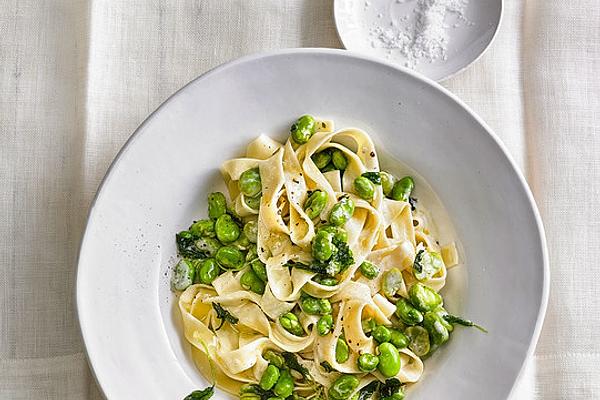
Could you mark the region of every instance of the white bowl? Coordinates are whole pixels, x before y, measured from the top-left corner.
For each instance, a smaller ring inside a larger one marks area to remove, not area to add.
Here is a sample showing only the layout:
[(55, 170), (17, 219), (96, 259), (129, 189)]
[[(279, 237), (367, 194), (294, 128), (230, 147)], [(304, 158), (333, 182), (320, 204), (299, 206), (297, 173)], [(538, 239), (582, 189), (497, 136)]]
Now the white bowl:
[(482, 56), (492, 43), (499, 29), (503, 11), (503, 0), (469, 0), (464, 11), (464, 19), (459, 18), (455, 13), (449, 12), (444, 20), (448, 37), (446, 59), (439, 59), (432, 61), (422, 58), (415, 64), (399, 50), (383, 48), (377, 38), (377, 34), (373, 35), (373, 29), (377, 27), (397, 32), (412, 31), (417, 17), (415, 11), (418, 7), (418, 0), (334, 0), (334, 16), (338, 35), (345, 48), (391, 61), (399, 65), (408, 66), (431, 79), (442, 81), (451, 77), (462, 71)]
[(168, 286), (168, 271), (176, 254), (174, 234), (205, 213), (205, 195), (216, 187), (223, 189), (218, 168), (223, 161), (240, 154), (248, 142), (261, 132), (283, 139), (293, 119), (305, 112), (333, 119), (339, 127), (354, 125), (371, 133), (378, 147), (418, 171), (432, 185), (447, 209), (465, 251), (464, 290), (451, 295), (448, 307), (484, 324), (490, 332), (486, 335), (474, 330), (457, 328), (450, 343), (426, 363), (426, 374), (410, 393), (410, 398), (504, 399), (508, 396), (528, 355), (532, 352), (540, 330), (547, 299), (548, 273), (545, 243), (540, 219), (527, 185), (494, 133), (460, 101), (441, 87), (406, 70), (344, 51), (304, 49), (249, 56), (223, 65), (198, 78), (170, 98), (142, 124), (117, 156), (106, 176), (92, 206), (80, 250), (77, 283), (77, 306), (82, 332), (93, 371), (108, 399), (180, 399), (193, 390), (207, 384), (192, 364), (187, 343), (182, 339), (175, 299)]

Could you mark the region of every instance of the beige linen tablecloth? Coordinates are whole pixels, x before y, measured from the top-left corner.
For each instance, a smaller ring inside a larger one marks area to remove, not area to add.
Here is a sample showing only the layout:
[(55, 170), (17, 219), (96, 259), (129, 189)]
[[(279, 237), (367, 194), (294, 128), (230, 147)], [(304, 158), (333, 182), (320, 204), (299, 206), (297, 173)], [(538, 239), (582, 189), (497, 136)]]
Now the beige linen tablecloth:
[[(236, 57), (261, 50), (294, 47), (340, 47), (333, 23), (331, 0), (261, 1), (169, 1), (165, 0), (79, 1), (6, 0), (0, 3), (0, 275), (0, 399), (95, 399), (102, 398), (87, 367), (73, 305), (75, 258), (88, 206), (109, 164), (123, 143), (143, 119), (174, 91), (208, 69)], [(600, 399), (600, 284), (600, 133), (600, 3), (596, 0), (505, 0), (505, 15), (499, 36), (488, 53), (467, 71), (444, 83), (487, 121), (505, 143), (529, 180), (545, 223), (551, 264), (552, 282), (547, 317), (537, 349), (513, 397), (520, 399)]]

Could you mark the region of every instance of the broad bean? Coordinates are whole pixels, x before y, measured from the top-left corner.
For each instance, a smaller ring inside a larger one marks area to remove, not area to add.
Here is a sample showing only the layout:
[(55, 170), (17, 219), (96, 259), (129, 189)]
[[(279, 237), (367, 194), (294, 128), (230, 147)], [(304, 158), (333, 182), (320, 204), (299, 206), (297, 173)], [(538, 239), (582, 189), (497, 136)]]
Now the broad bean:
[(401, 362), (400, 355), (398, 349), (392, 344), (388, 342), (379, 345), (377, 349), (379, 353), (379, 361), (378, 370), (386, 377), (392, 377), (398, 374), (400, 370), (401, 366)]
[(240, 250), (235, 247), (231, 246), (222, 246), (216, 253), (215, 258), (221, 267), (225, 269), (231, 269), (236, 270), (240, 269), (243, 265), (244, 261), (244, 255)]
[(391, 199), (398, 200), (408, 202), (413, 189), (414, 189), (414, 182), (411, 176), (405, 176), (394, 184), (391, 195)]
[(234, 242), (240, 235), (240, 228), (232, 218), (229, 214), (224, 214), (217, 218), (215, 225), (215, 230), (217, 238), (224, 244)]
[(316, 125), (314, 117), (310, 115), (303, 115), (292, 125), (290, 129), (290, 133), (292, 140), (298, 144), (303, 144), (308, 142), (308, 141), (316, 131)]
[(307, 199), (304, 205), (304, 210), (309, 218), (313, 219), (319, 216), (327, 204), (328, 197), (326, 192), (319, 190), (315, 190)]
[(325, 315), (321, 316), (317, 322), (317, 331), (320, 336), (324, 336), (331, 332), (331, 331), (333, 327), (333, 319), (332, 315), (328, 314), (329, 315)]
[(365, 260), (361, 264), (359, 268), (363, 276), (367, 277), (366, 278), (371, 280), (377, 277), (380, 271), (378, 267), (374, 264), (369, 261)]
[(357, 388), (359, 384), (359, 379), (352, 375), (342, 375), (337, 378), (331, 386), (328, 391), (328, 397), (333, 400), (347, 400), (350, 396)]
[(208, 214), (211, 219), (216, 219), (227, 212), (227, 204), (226, 199), (223, 193), (219, 192), (214, 192), (209, 194), (208, 199)]
[(360, 176), (355, 179), (353, 183), (354, 189), (358, 196), (365, 200), (370, 201), (373, 199), (375, 191), (375, 186), (372, 181), (367, 178), (363, 176)]
[(343, 197), (333, 206), (329, 216), (329, 224), (336, 226), (341, 226), (345, 224), (353, 215), (355, 207), (353, 201), (348, 197)]
[(396, 304), (396, 309), (395, 313), (401, 321), (407, 325), (415, 325), (423, 321), (423, 316), (421, 312), (414, 307), (405, 299), (401, 298)]
[(262, 190), (261, 178), (260, 173), (258, 168), (253, 168), (245, 171), (241, 174), (238, 183), (239, 188), (241, 193), (249, 197), (256, 197)]
[(420, 283), (415, 283), (409, 290), (409, 298), (410, 302), (414, 305), (414, 307), (423, 312), (431, 311), (442, 305), (443, 299), (439, 294), (429, 287), (424, 285)]
[(330, 259), (335, 249), (333, 242), (333, 234), (322, 230), (317, 232), (312, 242), (312, 254), (314, 258), (320, 261), (326, 261)]
[(279, 368), (274, 365), (269, 364), (266, 369), (262, 375), (259, 383), (260, 387), (264, 390), (269, 390), (273, 388), (277, 382), (280, 376), (280, 372)]
[(279, 321), (283, 328), (292, 334), (298, 336), (304, 336), (304, 331), (296, 315), (290, 312), (287, 312), (279, 317)]

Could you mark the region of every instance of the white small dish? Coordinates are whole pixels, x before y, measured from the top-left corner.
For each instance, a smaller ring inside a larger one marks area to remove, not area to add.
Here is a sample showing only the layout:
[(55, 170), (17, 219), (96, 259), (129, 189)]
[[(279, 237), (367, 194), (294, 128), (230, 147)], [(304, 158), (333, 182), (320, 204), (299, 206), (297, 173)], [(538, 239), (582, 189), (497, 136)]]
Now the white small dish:
[[(408, 70), (346, 51), (321, 49), (294, 49), (245, 57), (228, 63), (200, 76), (171, 97), (137, 129), (112, 163), (91, 207), (79, 254), (76, 298), (80, 326), (92, 369), (105, 395), (110, 400), (148, 399), (177, 400), (208, 384), (191, 361), (189, 343), (183, 339), (177, 300), (169, 287), (170, 269), (176, 258), (175, 233), (187, 228), (190, 221), (206, 215), (206, 193), (225, 189), (218, 169), (223, 161), (241, 155), (247, 143), (263, 132), (281, 141), (288, 136), (291, 121), (306, 112), (333, 120), (338, 127), (354, 126), (369, 132), (378, 149), (414, 169), (430, 184), (446, 208), (464, 252), (465, 265), (450, 269), (445, 304), (449, 309), (482, 323), (490, 333), (458, 328), (451, 341), (426, 361), (426, 372), (421, 381), (410, 390), (410, 398), (433, 399), (447, 398), (500, 400), (508, 397), (527, 357), (533, 352), (541, 327), (548, 297), (547, 253), (541, 221), (527, 184), (497, 137), (469, 108), (444, 88)], [(229, 398), (222, 391), (216, 391), (215, 400)]]
[[(464, 2), (464, 6), (441, 8), (444, 25), (443, 31), (428, 37), (436, 39), (427, 43), (439, 43), (438, 39), (444, 36), (447, 44), (443, 55), (440, 51), (440, 47), (430, 45), (424, 55), (434, 55), (433, 60), (423, 57), (415, 57), (415, 51), (409, 50), (416, 37), (416, 25), (423, 21), (419, 16), (424, 15), (435, 18), (433, 8), (426, 6), (437, 0), (334, 0), (334, 14), (336, 26), (339, 37), (346, 49), (378, 57), (412, 69), (436, 81), (442, 81), (462, 71), (479, 58), (491, 44), (499, 28), (503, 7), (503, 0), (446, 0), (455, 5)], [(402, 49), (400, 44), (409, 45)]]

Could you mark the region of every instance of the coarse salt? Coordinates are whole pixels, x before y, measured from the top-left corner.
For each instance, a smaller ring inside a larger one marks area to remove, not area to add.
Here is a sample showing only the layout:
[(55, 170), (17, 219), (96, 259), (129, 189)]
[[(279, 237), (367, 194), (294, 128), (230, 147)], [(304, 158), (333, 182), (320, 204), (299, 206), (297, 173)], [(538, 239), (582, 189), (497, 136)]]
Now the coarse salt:
[[(377, 26), (370, 31), (373, 47), (379, 47), (388, 50), (388, 54), (393, 50), (397, 50), (407, 59), (406, 66), (413, 67), (422, 60), (433, 62), (437, 60), (446, 60), (449, 41), (448, 29), (459, 27), (458, 22), (449, 27), (444, 21), (449, 14), (454, 14), (457, 20), (468, 26), (473, 26), (472, 22), (468, 21), (465, 16), (465, 10), (468, 4), (468, 0), (417, 0), (412, 17), (405, 16), (399, 20), (405, 24), (400, 27), (394, 19), (388, 27)], [(400, 3), (406, 2), (407, 0), (396, 1)]]

